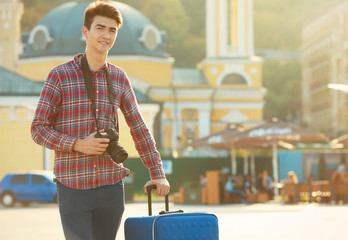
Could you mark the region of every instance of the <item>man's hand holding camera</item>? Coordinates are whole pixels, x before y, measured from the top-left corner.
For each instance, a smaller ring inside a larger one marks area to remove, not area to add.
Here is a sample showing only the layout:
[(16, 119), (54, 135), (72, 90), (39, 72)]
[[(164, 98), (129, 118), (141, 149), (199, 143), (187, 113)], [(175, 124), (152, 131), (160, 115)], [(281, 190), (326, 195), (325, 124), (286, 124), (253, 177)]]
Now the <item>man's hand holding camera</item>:
[(94, 138), (97, 133), (96, 131), (88, 136), (84, 139), (77, 139), (73, 147), (73, 150), (79, 152), (89, 155), (101, 155), (105, 153), (107, 148), (110, 141), (110, 139), (106, 138)]
[(104, 130), (95, 132), (91, 134), (85, 139), (77, 139), (73, 147), (73, 150), (89, 155), (101, 155), (107, 152), (111, 157), (114, 162), (118, 164), (122, 163), (128, 158), (128, 154), (126, 150), (119, 144), (119, 134), (115, 129), (109, 128)]

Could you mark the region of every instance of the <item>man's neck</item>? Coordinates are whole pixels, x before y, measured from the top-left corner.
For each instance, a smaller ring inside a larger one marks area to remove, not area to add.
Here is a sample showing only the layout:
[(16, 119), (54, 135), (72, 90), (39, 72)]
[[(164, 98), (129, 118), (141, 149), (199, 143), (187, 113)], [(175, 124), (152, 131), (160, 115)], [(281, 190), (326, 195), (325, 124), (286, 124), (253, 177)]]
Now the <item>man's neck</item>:
[(86, 53), (86, 55), (89, 67), (94, 71), (97, 71), (105, 64), (107, 56), (107, 52), (106, 54), (94, 54), (87, 50)]

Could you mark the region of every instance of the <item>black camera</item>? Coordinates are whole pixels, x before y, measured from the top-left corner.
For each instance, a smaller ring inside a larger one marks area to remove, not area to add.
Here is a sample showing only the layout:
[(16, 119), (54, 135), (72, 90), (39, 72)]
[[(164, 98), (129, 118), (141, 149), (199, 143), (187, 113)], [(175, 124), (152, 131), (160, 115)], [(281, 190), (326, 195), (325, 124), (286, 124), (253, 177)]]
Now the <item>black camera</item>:
[(110, 156), (115, 163), (122, 163), (128, 158), (128, 154), (126, 150), (119, 144), (119, 135), (115, 128), (108, 128), (104, 130), (106, 131), (104, 132), (98, 132), (95, 136), (95, 138), (106, 138), (110, 140), (109, 145), (107, 148), (107, 151)]

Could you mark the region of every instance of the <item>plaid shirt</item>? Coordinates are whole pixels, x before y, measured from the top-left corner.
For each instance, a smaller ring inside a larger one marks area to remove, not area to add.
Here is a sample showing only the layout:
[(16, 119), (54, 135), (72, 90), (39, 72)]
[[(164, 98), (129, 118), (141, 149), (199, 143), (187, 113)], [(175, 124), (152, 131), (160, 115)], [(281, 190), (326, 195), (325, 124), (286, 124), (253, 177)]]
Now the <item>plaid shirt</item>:
[[(77, 138), (83, 139), (96, 130), (96, 126), (84, 82), (80, 61), (81, 53), (73, 58), (74, 59), (51, 70), (43, 87), (35, 113), (31, 128), (32, 137), (35, 142), (47, 148), (55, 150), (55, 157), (54, 172), (58, 180), (63, 184), (71, 188), (82, 189), (90, 189), (105, 185), (113, 184), (121, 180), (129, 174), (129, 170), (121, 164), (117, 164), (112, 161), (110, 156), (106, 153), (100, 156), (87, 155), (73, 150), (73, 146)], [(138, 107), (134, 93), (129, 80), (123, 70), (107, 62), (98, 72), (90, 71), (95, 90), (98, 122), (99, 129), (114, 128), (116, 122), (116, 129), (119, 130), (117, 109), (121, 110), (129, 127), (136, 148), (143, 163), (149, 170), (151, 179), (163, 178), (165, 177), (160, 156), (155, 146), (155, 142), (144, 121)], [(108, 98), (105, 68), (109, 69), (115, 95), (114, 110)]]

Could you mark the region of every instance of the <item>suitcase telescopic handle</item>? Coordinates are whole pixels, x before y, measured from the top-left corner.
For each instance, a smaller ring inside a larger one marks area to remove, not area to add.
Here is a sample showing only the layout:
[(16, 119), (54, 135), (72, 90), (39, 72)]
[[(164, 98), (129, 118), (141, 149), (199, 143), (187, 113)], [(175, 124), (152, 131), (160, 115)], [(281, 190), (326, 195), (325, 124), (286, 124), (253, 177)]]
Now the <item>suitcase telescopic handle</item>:
[[(148, 210), (149, 216), (152, 216), (152, 201), (151, 197), (152, 191), (153, 190), (157, 189), (157, 186), (155, 185), (149, 185), (148, 187), (147, 185), (148, 201)], [(168, 212), (169, 212), (169, 200), (168, 195), (165, 195), (165, 211)]]

